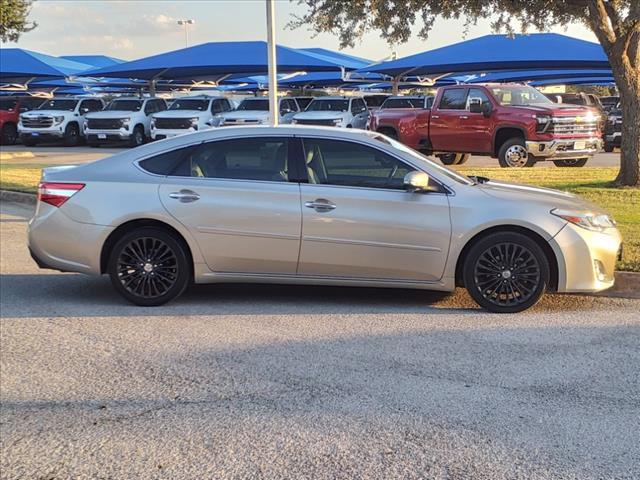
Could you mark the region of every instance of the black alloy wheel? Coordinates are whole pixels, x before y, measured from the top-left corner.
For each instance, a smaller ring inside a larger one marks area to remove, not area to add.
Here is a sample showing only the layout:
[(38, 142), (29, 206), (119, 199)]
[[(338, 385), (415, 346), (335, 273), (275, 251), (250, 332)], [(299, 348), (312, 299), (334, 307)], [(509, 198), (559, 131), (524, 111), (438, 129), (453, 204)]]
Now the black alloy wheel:
[(479, 305), (490, 311), (500, 313), (514, 313), (527, 309), (536, 303), (545, 291), (549, 281), (549, 268), (546, 256), (536, 242), (523, 234), (512, 232), (502, 232), (485, 237), (473, 246), (468, 255), (464, 267), (464, 277), (465, 285), (470, 294)]
[(128, 300), (136, 304), (146, 306), (154, 306), (163, 304), (177, 297), (184, 292), (191, 276), (191, 268), (183, 244), (172, 235), (160, 229), (151, 227), (144, 227), (128, 234), (118, 241), (112, 250), (109, 262), (109, 273), (115, 289)]

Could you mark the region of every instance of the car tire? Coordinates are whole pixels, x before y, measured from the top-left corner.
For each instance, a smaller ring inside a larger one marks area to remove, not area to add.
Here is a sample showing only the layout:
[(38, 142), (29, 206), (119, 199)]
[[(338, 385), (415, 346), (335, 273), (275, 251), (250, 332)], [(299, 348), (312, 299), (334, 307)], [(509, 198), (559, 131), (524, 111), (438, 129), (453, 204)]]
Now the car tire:
[(455, 164), (460, 165), (464, 164), (470, 159), (471, 155), (471, 154), (461, 154), (459, 159), (457, 163)]
[(502, 144), (498, 152), (498, 157), (499, 165), (503, 168), (516, 168), (531, 167), (536, 163), (536, 159), (527, 152), (525, 141), (523, 138), (516, 137), (508, 140)]
[(472, 245), (465, 258), (463, 266), (463, 276), (464, 284), (471, 297), (483, 308), (494, 313), (516, 313), (527, 309), (536, 304), (545, 291), (549, 283), (550, 271), (547, 257), (541, 247), (529, 236), (516, 232), (496, 232), (482, 238)]
[(585, 166), (585, 165), (589, 159), (589, 158), (585, 157), (585, 158), (574, 159), (554, 160), (553, 163), (558, 167), (581, 167)]
[(0, 140), (2, 145), (11, 145), (15, 144), (18, 137), (18, 134), (16, 125), (11, 123), (3, 125), (0, 136)]
[(110, 253), (107, 268), (112, 284), (117, 292), (131, 303), (142, 306), (160, 306), (180, 296), (190, 283), (192, 268), (186, 245), (172, 234), (160, 228), (154, 227), (142, 227), (126, 234), (116, 242)]
[(63, 139), (63, 143), (65, 147), (77, 146), (80, 142), (80, 133), (78, 124), (74, 123), (69, 123), (65, 129)]
[(137, 125), (134, 129), (131, 136), (129, 143), (130, 147), (134, 148), (143, 145), (145, 142), (145, 138), (144, 129), (141, 125)]
[(612, 153), (614, 150), (614, 145), (608, 144), (605, 143), (604, 148), (604, 152), (608, 153)]
[(448, 153), (444, 154), (439, 154), (435, 156), (445, 165), (452, 166), (450, 165), (455, 165), (459, 164), (465, 154), (451, 153)]

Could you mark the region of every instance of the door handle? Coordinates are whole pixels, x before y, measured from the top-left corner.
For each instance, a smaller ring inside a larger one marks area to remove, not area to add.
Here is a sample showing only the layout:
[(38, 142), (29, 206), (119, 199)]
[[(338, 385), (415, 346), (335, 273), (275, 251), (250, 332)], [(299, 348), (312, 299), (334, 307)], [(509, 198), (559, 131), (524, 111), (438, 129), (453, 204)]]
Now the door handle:
[(438, 119), (441, 117), (437, 115), (432, 115), (431, 118)]
[(305, 207), (314, 209), (318, 212), (327, 212), (335, 209), (336, 205), (325, 199), (317, 199), (313, 201), (308, 201), (304, 203)]
[(179, 200), (182, 203), (188, 203), (196, 201), (200, 199), (200, 195), (190, 190), (184, 189), (177, 192), (173, 192), (169, 194), (170, 198)]
[(466, 115), (462, 115), (458, 118), (463, 119), (467, 119), (470, 118)]

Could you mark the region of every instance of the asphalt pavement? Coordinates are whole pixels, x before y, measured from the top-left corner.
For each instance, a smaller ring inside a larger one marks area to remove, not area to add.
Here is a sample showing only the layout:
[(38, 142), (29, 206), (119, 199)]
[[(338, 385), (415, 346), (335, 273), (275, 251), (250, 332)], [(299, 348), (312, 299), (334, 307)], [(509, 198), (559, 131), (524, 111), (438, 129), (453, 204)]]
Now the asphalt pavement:
[(0, 214), (0, 479), (224, 479), (229, 478), (354, 479), (640, 479), (640, 301), (582, 296), (548, 295), (531, 311), (515, 315), (495, 315), (478, 310), (463, 291), (448, 295), (420, 291), (276, 286), (198, 286), (174, 303), (162, 307), (143, 308), (127, 305), (113, 292), (108, 279), (38, 270), (26, 251), (25, 232), (29, 209), (5, 202)]

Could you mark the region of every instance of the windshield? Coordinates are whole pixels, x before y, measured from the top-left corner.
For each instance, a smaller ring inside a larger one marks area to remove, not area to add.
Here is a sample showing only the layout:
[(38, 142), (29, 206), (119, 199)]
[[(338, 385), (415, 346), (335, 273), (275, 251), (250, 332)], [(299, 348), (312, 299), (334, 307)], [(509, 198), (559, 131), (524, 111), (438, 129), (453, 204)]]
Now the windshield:
[(240, 104), (236, 110), (243, 111), (269, 111), (269, 99), (244, 99)]
[(395, 108), (422, 108), (424, 104), (424, 98), (414, 97), (407, 97), (403, 98), (389, 98), (383, 103), (381, 107), (382, 109)]
[(189, 110), (206, 111), (208, 107), (209, 101), (200, 99), (199, 100), (193, 99), (175, 99), (169, 108), (169, 110)]
[(44, 102), (38, 109), (43, 110), (51, 110), (70, 111), (74, 110), (79, 100), (67, 99), (53, 99)]
[(349, 101), (347, 100), (339, 100), (335, 99), (331, 100), (327, 99), (315, 99), (307, 106), (306, 111), (348, 111)]
[(541, 105), (548, 105), (553, 103), (552, 101), (539, 91), (532, 87), (526, 86), (501, 86), (499, 87), (490, 87), (491, 92), (498, 103), (503, 106), (518, 106)]
[(397, 141), (373, 132), (368, 133), (371, 137), (396, 149), (410, 156), (419, 163), (425, 163), (430, 168), (437, 170), (439, 174), (464, 185), (474, 185), (473, 181), (467, 177), (439, 164), (434, 162), (419, 152)]
[(9, 110), (13, 110), (15, 107), (17, 103), (17, 99), (0, 99), (0, 110), (8, 111)]
[(557, 97), (562, 103), (566, 104), (583, 105), (587, 105), (587, 99), (579, 94), (558, 94)]
[(138, 100), (114, 100), (109, 104), (105, 110), (109, 110), (112, 111), (116, 110), (123, 111), (129, 111), (133, 112), (136, 111), (140, 111), (142, 105), (142, 101)]

